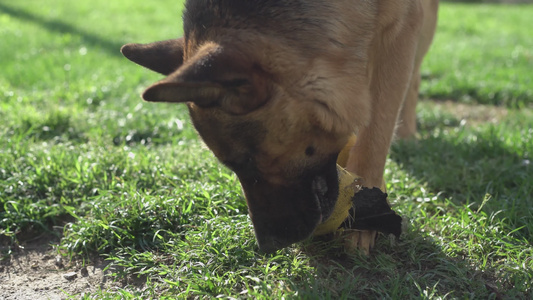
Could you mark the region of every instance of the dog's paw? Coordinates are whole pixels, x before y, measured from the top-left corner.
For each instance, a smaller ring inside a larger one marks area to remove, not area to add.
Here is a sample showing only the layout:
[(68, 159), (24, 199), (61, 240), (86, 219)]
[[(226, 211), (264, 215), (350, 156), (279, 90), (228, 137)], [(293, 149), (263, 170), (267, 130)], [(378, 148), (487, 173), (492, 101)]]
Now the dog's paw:
[(377, 231), (373, 230), (355, 230), (345, 230), (344, 243), (345, 250), (350, 253), (355, 253), (353, 252), (359, 251), (366, 255), (369, 255), (370, 251), (374, 246), (377, 234)]

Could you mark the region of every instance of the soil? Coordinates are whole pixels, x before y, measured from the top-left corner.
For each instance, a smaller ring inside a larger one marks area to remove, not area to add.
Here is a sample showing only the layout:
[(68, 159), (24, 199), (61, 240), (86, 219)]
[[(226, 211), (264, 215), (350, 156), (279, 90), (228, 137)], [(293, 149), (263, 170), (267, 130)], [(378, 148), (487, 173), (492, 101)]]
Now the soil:
[[(100, 258), (92, 259), (84, 264), (83, 260), (70, 260), (65, 256), (60, 255), (49, 238), (42, 237), (18, 247), (9, 255), (0, 258), (0, 300), (27, 299), (66, 299), (72, 297), (78, 300), (83, 294), (104, 290), (120, 288), (122, 284), (114, 281), (109, 275), (110, 271), (104, 270), (109, 263)], [(1, 252), (6, 253), (6, 251), (15, 247), (0, 247)]]

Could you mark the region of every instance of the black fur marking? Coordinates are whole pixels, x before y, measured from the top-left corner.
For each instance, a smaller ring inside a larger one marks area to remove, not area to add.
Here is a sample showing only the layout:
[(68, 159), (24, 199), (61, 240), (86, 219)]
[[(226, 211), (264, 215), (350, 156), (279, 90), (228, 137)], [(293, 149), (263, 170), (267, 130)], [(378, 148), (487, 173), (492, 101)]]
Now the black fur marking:
[[(308, 51), (321, 51), (323, 45), (317, 45), (316, 41), (308, 36), (327, 35), (326, 29), (331, 21), (326, 16), (331, 15), (327, 13), (316, 14), (317, 11), (324, 12), (333, 11), (332, 6), (328, 1), (284, 0), (190, 0), (186, 2), (183, 18), (183, 25), (186, 40), (193, 36), (198, 43), (217, 35), (214, 31), (225, 29), (242, 29), (275, 36), (279, 38), (290, 37), (288, 42), (299, 44), (299, 48)], [(300, 32), (295, 35), (295, 31)]]

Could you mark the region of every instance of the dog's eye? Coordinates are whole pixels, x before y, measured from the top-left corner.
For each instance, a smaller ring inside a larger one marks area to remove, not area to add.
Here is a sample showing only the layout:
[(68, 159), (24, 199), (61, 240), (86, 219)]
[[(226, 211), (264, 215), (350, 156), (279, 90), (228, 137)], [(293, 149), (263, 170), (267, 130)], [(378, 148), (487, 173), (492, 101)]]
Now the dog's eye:
[(231, 79), (233, 80), (222, 81), (221, 84), (222, 84), (226, 87), (238, 87), (251, 84), (249, 80), (245, 79)]
[(314, 155), (315, 151), (316, 151), (314, 147), (310, 146), (306, 148), (305, 153), (308, 156), (310, 156)]

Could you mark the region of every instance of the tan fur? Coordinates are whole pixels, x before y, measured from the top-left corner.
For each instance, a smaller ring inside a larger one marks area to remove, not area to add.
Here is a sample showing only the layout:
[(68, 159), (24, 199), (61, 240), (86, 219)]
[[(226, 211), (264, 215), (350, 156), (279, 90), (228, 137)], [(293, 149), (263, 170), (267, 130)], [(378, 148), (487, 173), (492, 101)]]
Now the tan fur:
[[(379, 187), (383, 180), (383, 173), (387, 154), (389, 149), (400, 110), (403, 106), (400, 122), (399, 136), (405, 138), (412, 136), (416, 131), (415, 109), (418, 96), (418, 88), (420, 79), (419, 70), (421, 62), (431, 43), (436, 24), (438, 1), (421, 0), (423, 1), (411, 1), (407, 4), (400, 1), (383, 1), (380, 13), (380, 26), (378, 30), (380, 38), (373, 44), (371, 53), (373, 53), (371, 83), (372, 104), (371, 121), (367, 126), (360, 128), (358, 135), (358, 142), (352, 150), (347, 165), (347, 169), (355, 172), (365, 178), (365, 185), (372, 187)], [(375, 232), (357, 232), (351, 239), (353, 244), (352, 248), (360, 248), (366, 252), (373, 246), (375, 238)]]
[[(239, 15), (239, 7), (221, 8), (232, 1), (188, 1), (185, 17), (185, 39), (165, 42), (165, 47), (133, 44), (124, 46), (123, 51), (127, 58), (169, 76), (148, 88), (143, 97), (148, 101), (187, 102), (193, 123), (208, 146), (219, 159), (235, 171), (241, 180), (259, 241), (262, 226), (282, 215), (285, 221), (301, 218), (309, 213), (317, 215), (298, 225), (305, 229), (295, 231), (293, 240), (289, 238), (284, 242), (264, 242), (264, 249), (275, 249), (309, 234), (326, 213), (327, 196), (316, 203), (308, 199), (283, 198), (291, 192), (292, 187), (305, 193), (326, 177), (326, 170), (354, 132), (359, 137), (348, 158), (347, 169), (363, 177), (365, 186), (379, 187), (382, 183), (386, 157), (393, 137), (396, 124), (400, 117), (398, 133), (401, 138), (415, 135), (415, 109), (418, 93), (420, 63), (430, 45), (435, 28), (438, 0), (317, 0), (286, 2), (269, 10), (250, 5), (249, 12)], [(347, 239), (353, 247), (367, 251), (374, 243), (375, 232), (358, 232)], [(177, 53), (183, 53), (183, 65), (169, 73), (160, 56), (177, 61)], [(202, 15), (202, 5), (211, 5), (208, 18)], [(176, 45), (181, 51), (168, 51), (169, 45)], [(275, 231), (283, 240), (283, 231), (288, 225)], [(269, 190), (280, 191), (268, 196), (263, 193)], [(323, 192), (334, 190), (328, 185)], [(287, 212), (294, 208), (302, 212)]]

